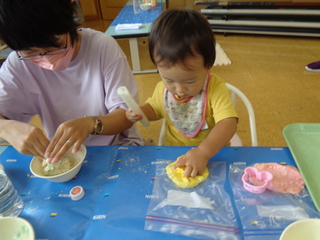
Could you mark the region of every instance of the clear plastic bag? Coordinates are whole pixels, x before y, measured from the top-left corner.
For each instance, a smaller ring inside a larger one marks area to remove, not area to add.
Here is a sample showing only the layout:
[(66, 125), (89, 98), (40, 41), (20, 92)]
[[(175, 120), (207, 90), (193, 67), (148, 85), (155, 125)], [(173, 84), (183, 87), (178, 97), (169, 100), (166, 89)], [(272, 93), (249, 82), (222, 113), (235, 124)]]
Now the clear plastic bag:
[(168, 178), (165, 167), (173, 161), (165, 160), (157, 160), (156, 177), (154, 184), (152, 199), (151, 199), (146, 217), (145, 228), (147, 230), (157, 231), (186, 236), (205, 239), (224, 240), (236, 240), (241, 239), (239, 233), (239, 228), (229, 196), (224, 189), (226, 174), (226, 162), (209, 162), (207, 166), (209, 170), (209, 175), (207, 179), (194, 188), (189, 189), (183, 188), (179, 188)]
[(230, 165), (229, 174), (229, 178), (234, 196), (234, 200), (242, 223), (244, 239), (247, 240), (278, 240), (285, 227), (295, 221), (308, 218), (320, 218), (320, 214), (316, 210), (309, 194), (305, 187), (299, 194), (291, 194), (279, 193), (266, 189), (265, 192), (258, 194), (247, 191), (243, 186), (241, 178), (247, 165), (244, 165), (241, 161), (240, 166), (236, 163)]

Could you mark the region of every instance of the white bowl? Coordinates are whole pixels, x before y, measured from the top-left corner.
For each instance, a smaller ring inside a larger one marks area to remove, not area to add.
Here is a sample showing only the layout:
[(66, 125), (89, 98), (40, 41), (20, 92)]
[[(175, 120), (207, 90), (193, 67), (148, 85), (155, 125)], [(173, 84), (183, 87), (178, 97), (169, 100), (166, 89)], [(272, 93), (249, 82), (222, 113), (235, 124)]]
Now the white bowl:
[(34, 230), (31, 224), (26, 220), (22, 218), (18, 217), (2, 217), (4, 218), (0, 218), (0, 239), (11, 240), (15, 239), (24, 240), (35, 240), (35, 235)]
[(311, 219), (305, 219), (294, 222), (285, 228), (285, 229), (282, 233), (279, 240), (319, 240), (320, 238), (320, 219), (317, 219), (313, 218)]
[(72, 148), (70, 148), (66, 154), (63, 156), (68, 158), (77, 162), (75, 166), (73, 168), (66, 172), (56, 175), (51, 176), (47, 176), (43, 174), (43, 170), (42, 163), (43, 159), (39, 157), (34, 157), (31, 162), (30, 165), (30, 170), (32, 174), (40, 178), (41, 178), (54, 182), (65, 182), (70, 180), (80, 171), (83, 161), (85, 158), (87, 152), (86, 148), (82, 143), (80, 150), (76, 153), (72, 153)]
[(145, 11), (146, 11), (150, 10), (151, 6), (151, 3), (142, 3), (141, 5), (140, 3), (140, 8)]

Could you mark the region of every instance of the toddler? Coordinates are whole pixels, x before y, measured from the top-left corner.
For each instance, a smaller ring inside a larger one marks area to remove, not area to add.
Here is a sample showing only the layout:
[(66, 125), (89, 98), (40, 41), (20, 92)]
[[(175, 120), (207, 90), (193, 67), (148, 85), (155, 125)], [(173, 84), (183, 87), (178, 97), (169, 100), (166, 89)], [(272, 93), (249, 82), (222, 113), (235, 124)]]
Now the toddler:
[[(227, 145), (237, 129), (237, 114), (232, 103), (229, 92), (223, 80), (209, 72), (215, 61), (215, 39), (211, 28), (205, 17), (199, 12), (188, 9), (178, 10), (170, 9), (163, 12), (153, 23), (149, 39), (149, 51), (152, 61), (156, 65), (162, 80), (157, 84), (152, 97), (147, 100), (145, 105), (140, 107), (150, 121), (158, 120), (162, 118), (166, 118), (166, 128), (165, 145), (176, 146), (198, 146), (189, 151), (175, 164), (174, 168), (185, 166), (184, 175), (194, 177), (203, 173), (209, 159), (215, 155), (222, 147)], [(142, 116), (127, 108), (126, 117), (133, 122), (141, 120)]]

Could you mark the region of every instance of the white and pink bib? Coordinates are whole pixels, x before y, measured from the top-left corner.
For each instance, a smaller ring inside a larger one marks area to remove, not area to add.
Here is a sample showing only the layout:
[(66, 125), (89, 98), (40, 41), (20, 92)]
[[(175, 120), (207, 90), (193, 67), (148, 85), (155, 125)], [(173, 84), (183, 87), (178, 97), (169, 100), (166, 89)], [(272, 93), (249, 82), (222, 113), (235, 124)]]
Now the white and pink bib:
[(206, 80), (202, 90), (196, 95), (183, 100), (179, 100), (171, 93), (165, 88), (164, 91), (164, 105), (167, 113), (169, 117), (177, 129), (185, 136), (189, 138), (195, 137), (205, 124), (205, 116), (207, 100), (207, 91), (209, 80), (209, 76), (207, 80)]

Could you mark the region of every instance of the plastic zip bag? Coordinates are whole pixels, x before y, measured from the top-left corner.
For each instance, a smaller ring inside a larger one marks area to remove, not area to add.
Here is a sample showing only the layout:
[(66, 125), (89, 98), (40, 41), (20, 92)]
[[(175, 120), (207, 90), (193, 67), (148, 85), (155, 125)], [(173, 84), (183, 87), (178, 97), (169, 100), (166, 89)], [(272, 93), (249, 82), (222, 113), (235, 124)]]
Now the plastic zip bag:
[(226, 177), (226, 162), (208, 162), (209, 175), (207, 179), (194, 188), (189, 189), (177, 187), (168, 177), (164, 168), (173, 161), (166, 160), (157, 160), (156, 177), (154, 184), (153, 193), (147, 213), (145, 224), (145, 230), (157, 231), (185, 236), (205, 239), (224, 240), (236, 240), (240, 239), (238, 223), (233, 210), (229, 196), (224, 189), (224, 185)]
[(240, 217), (243, 228), (244, 240), (278, 240), (283, 230), (290, 224), (295, 221), (307, 218), (320, 218), (320, 214), (316, 210), (309, 194), (305, 188), (298, 194), (292, 194), (278, 193), (267, 189), (261, 194), (252, 193), (244, 189), (241, 178), (247, 165), (245, 165), (242, 163), (235, 163), (230, 165), (229, 174), (229, 178), (234, 196), (234, 200)]

